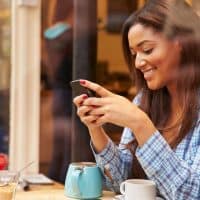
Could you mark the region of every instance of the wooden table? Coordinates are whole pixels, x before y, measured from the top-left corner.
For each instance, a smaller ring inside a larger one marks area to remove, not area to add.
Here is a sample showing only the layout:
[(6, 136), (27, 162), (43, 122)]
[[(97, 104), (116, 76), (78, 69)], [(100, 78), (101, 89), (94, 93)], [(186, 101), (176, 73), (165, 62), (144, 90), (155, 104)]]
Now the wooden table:
[[(72, 200), (72, 198), (66, 197), (64, 194), (64, 186), (60, 184), (56, 183), (52, 185), (42, 185), (32, 186), (30, 187), (30, 191), (17, 191), (15, 200)], [(103, 196), (99, 199), (106, 200), (112, 200), (114, 196), (114, 193), (109, 191), (103, 191)]]

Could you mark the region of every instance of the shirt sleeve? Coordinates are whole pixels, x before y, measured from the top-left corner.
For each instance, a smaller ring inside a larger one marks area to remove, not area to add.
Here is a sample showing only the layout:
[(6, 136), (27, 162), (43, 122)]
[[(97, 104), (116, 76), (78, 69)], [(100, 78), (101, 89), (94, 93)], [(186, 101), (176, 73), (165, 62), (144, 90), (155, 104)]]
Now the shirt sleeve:
[[(200, 200), (200, 176), (199, 169), (198, 170), (191, 165), (190, 165), (185, 161), (179, 158), (174, 151), (173, 151), (165, 140), (157, 130), (142, 147), (138, 147), (136, 151), (136, 155), (139, 161), (146, 173), (149, 179), (153, 180), (156, 184), (159, 191), (167, 200)], [(198, 169), (200, 166), (200, 154), (197, 154), (194, 159), (196, 167), (198, 162)], [(200, 147), (197, 152), (200, 152)]]
[[(96, 154), (93, 147), (91, 142), (91, 147), (96, 161), (103, 173), (104, 177), (104, 182), (107, 188), (108, 188), (116, 192), (119, 192), (119, 187), (120, 183), (127, 179), (127, 178), (131, 176), (132, 170), (133, 158), (132, 154), (129, 149), (128, 149), (124, 146), (134, 139), (132, 132), (129, 128), (124, 128), (120, 142), (119, 146), (115, 145), (110, 139), (104, 150), (98, 154)], [(139, 105), (141, 97), (141, 91), (133, 100), (133, 104)], [(104, 174), (106, 168), (107, 171), (108, 170), (112, 178), (112, 180)]]
[[(125, 180), (130, 176), (132, 167), (132, 162), (133, 158), (131, 153), (127, 148), (123, 148), (125, 143), (120, 143), (120, 145), (118, 146), (114, 144), (110, 139), (107, 145), (104, 149), (103, 151), (98, 154), (95, 152), (91, 142), (91, 145), (97, 164), (100, 168), (103, 173), (104, 177), (104, 183), (106, 187), (116, 192), (119, 192), (119, 186), (121, 182)], [(131, 132), (128, 128), (125, 128), (123, 132), (121, 142), (125, 142), (127, 143), (133, 139), (133, 136)], [(105, 170), (108, 170), (112, 178), (112, 179), (105, 175)]]

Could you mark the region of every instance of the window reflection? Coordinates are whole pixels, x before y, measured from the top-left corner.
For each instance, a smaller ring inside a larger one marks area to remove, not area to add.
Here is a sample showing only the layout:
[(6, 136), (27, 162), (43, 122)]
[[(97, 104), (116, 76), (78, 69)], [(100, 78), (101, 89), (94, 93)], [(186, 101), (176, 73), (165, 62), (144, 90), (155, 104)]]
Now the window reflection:
[[(70, 55), (71, 63), (72, 61), (72, 45), (66, 43), (68, 32), (72, 28), (73, 16), (72, 14), (69, 18), (69, 13), (73, 13), (73, 8), (67, 4), (74, 1), (54, 0), (42, 0), (42, 30), (41, 34), (42, 48), (42, 74), (41, 106), (41, 115), (40, 168), (41, 172), (45, 173), (55, 180), (63, 182), (65, 178), (65, 172), (70, 161), (71, 150), (70, 143), (71, 139), (69, 134), (71, 129), (70, 112), (68, 116), (64, 113), (71, 108), (71, 94), (66, 94), (66, 87), (71, 77), (71, 68), (65, 69), (58, 72), (53, 71), (53, 67), (62, 64), (58, 62), (65, 62), (66, 55)], [(95, 69), (96, 73), (95, 81), (112, 91), (132, 99), (135, 94), (135, 90), (134, 86), (131, 86), (127, 67), (123, 59), (121, 44), (121, 34), (120, 32), (123, 21), (132, 11), (142, 6), (145, 0), (128, 0), (124, 1), (120, 0), (98, 0), (98, 26), (97, 34), (98, 38), (97, 45), (97, 65)], [(121, 133), (121, 128), (111, 125), (107, 125), (105, 128), (115, 142), (118, 143)], [(56, 174), (52, 175), (52, 171), (54, 167)], [(64, 80), (64, 88), (61, 81), (61, 80)], [(68, 63), (62, 63), (67, 67)], [(55, 34), (55, 30), (58, 30), (57, 35)], [(59, 78), (59, 83), (55, 78)], [(68, 51), (65, 51), (67, 46)], [(72, 41), (72, 36), (70, 36)], [(69, 49), (71, 53), (69, 54)]]
[[(73, 0), (63, 1), (64, 0), (55, 1), (43, 1), (42, 3), (42, 20), (42, 52), (42, 82), (41, 105), (41, 155), (40, 153), (41, 162), (40, 169), (44, 172), (51, 178), (57, 181), (64, 183), (66, 171), (68, 166), (71, 161), (71, 123), (72, 101), (72, 92), (69, 83), (72, 79), (72, 44), (73, 40), (72, 36), (73, 30)], [(47, 149), (43, 144), (47, 142), (49, 144)]]
[(10, 22), (10, 1), (8, 0), (0, 0), (0, 70), (1, 68), (0, 77), (0, 153), (8, 153), (8, 146), (9, 126), (9, 91), (10, 83), (9, 85), (10, 77), (10, 43), (11, 39), (10, 34), (11, 32), (10, 27), (11, 29)]

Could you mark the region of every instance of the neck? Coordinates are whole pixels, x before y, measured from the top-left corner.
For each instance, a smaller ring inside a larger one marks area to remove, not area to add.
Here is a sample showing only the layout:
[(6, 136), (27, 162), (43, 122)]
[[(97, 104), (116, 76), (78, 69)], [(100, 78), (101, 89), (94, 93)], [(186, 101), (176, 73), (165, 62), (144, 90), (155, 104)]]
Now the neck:
[(175, 85), (168, 87), (168, 89), (171, 99), (171, 104), (172, 108), (171, 106), (172, 112), (176, 111), (175, 112), (179, 111), (177, 112), (180, 113), (181, 109), (182, 106), (181, 105), (180, 97), (177, 91), (177, 89), (176, 85)]

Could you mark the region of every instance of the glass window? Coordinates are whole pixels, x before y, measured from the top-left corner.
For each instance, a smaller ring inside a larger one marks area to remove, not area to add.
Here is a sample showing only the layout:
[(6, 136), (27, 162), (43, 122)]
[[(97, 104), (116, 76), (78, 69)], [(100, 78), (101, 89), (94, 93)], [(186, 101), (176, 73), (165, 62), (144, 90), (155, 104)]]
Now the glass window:
[[(91, 27), (92, 32), (92, 27), (96, 27), (96, 47), (92, 49), (89, 44), (87, 48), (82, 48), (81, 51), (88, 52), (88, 60), (93, 58), (90, 53), (91, 51), (96, 53), (95, 64), (93, 68), (95, 72), (92, 77), (97, 82), (113, 92), (124, 96), (130, 99), (135, 95), (136, 89), (131, 83), (128, 70), (124, 61), (121, 42), (121, 31), (124, 20), (135, 10), (143, 5), (147, 1), (143, 0), (103, 0), (91, 1), (96, 7), (96, 19), (88, 20), (88, 25), (83, 18), (84, 23), (76, 24), (80, 37), (74, 41), (73, 35), (74, 21), (81, 22), (81, 19), (75, 19), (75, 17), (80, 17), (82, 14), (76, 15), (73, 3), (80, 3), (79, 8), (80, 10), (81, 1), (65, 0), (42, 0), (42, 25), (41, 40), (42, 44), (41, 81), (41, 112), (40, 155), (40, 170), (55, 180), (63, 182), (65, 178), (65, 172), (71, 160), (72, 151), (71, 124), (72, 95), (69, 86), (69, 82), (72, 78), (72, 73), (73, 61), (81, 60), (82, 58), (73, 57), (72, 42), (79, 48), (87, 42), (87, 38), (83, 43), (82, 37), (87, 37), (80, 29)], [(121, 134), (122, 128), (110, 124), (106, 124), (105, 128), (111, 138), (118, 144)], [(83, 16), (92, 14), (88, 10), (92, 8), (88, 5), (81, 10)], [(199, 0), (194, 0), (195, 8), (199, 10)], [(82, 146), (75, 148), (80, 153)], [(88, 61), (83, 59), (83, 65)], [(93, 33), (89, 32), (92, 39)], [(87, 70), (83, 67), (82, 71)], [(89, 23), (95, 23), (91, 26)], [(81, 44), (77, 46), (76, 42)]]
[(10, 5), (10, 1), (8, 0), (0, 0), (0, 153), (2, 152), (7, 154), (8, 152), (9, 124), (9, 99), (10, 77), (10, 55), (11, 27), (10, 18), (11, 20), (10, 12), (11, 10)]

